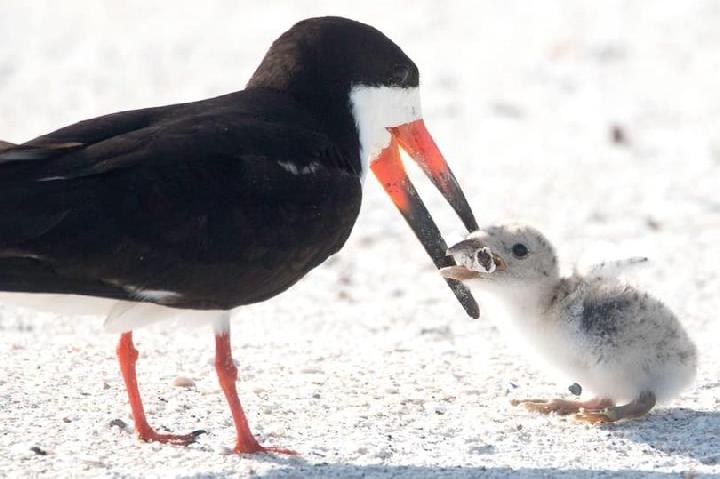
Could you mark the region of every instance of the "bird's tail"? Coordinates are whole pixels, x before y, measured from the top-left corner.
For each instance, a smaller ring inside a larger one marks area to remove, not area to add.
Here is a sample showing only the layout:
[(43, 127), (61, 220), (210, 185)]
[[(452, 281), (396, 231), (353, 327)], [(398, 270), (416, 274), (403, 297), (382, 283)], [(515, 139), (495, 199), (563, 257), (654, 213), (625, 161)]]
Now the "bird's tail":
[(615, 279), (628, 270), (631, 269), (648, 264), (650, 258), (637, 256), (616, 260), (605, 261), (591, 265), (586, 275), (594, 279)]

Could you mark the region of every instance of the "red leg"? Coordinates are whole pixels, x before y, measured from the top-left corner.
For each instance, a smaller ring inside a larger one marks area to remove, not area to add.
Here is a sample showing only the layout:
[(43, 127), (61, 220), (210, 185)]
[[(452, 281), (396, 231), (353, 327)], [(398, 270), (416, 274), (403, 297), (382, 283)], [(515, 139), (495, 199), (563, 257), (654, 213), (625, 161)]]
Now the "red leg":
[(195, 441), (200, 432), (192, 433), (184, 435), (160, 434), (154, 431), (148, 423), (146, 419), (142, 402), (136, 380), (136, 370), (135, 365), (138, 357), (138, 353), (134, 346), (132, 339), (132, 332), (128, 332), (121, 335), (117, 348), (117, 354), (122, 374), (126, 387), (134, 421), (136, 433), (141, 440), (146, 441), (155, 441), (163, 443), (168, 443), (180, 445), (187, 445)]
[(216, 336), (216, 356), (215, 365), (220, 384), (230, 407), (237, 434), (237, 440), (234, 452), (243, 454), (266, 453), (276, 453), (294, 455), (295, 451), (276, 447), (264, 447), (259, 444), (251, 432), (237, 393), (235, 384), (237, 379), (237, 369), (233, 362), (229, 332), (219, 332)]

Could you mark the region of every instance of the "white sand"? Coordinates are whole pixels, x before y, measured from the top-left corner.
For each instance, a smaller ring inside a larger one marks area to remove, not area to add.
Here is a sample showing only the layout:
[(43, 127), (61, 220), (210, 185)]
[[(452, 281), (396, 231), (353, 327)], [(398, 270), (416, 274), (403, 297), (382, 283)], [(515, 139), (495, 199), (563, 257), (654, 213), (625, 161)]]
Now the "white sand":
[[(342, 252), (280, 298), (235, 312), (233, 342), (240, 369), (239, 388), (253, 428), (263, 442), (296, 448), (299, 458), (224, 455), (234, 439), (230, 416), (208, 360), (213, 354), (212, 332), (158, 327), (138, 332), (140, 381), (151, 423), (178, 433), (203, 428), (211, 432), (189, 448), (139, 443), (131, 433), (109, 425), (115, 418), (132, 423), (114, 356), (115, 337), (102, 332), (100, 319), (44, 315), (3, 307), (0, 314), (0, 476), (210, 477), (216, 475), (278, 477), (577, 477), (626, 475), (679, 477), (677, 473), (720, 474), (720, 355), (717, 313), (720, 308), (720, 4), (715, 1), (510, 1), (459, 3), (444, 7), (432, 0), (408, 2), (259, 1), (237, 2), (163, 2), (164, 8), (148, 6), (150, 2), (67, 2), (3, 0), (0, 17), (0, 138), (19, 142), (83, 118), (113, 111), (197, 99), (241, 88), (273, 38), (301, 17), (333, 13), (364, 20), (380, 28), (405, 49), (421, 68), (426, 121), (462, 183), (480, 222), (516, 219), (533, 222), (557, 244), (566, 265), (587, 256), (648, 254), (653, 260), (637, 282), (665, 300), (682, 318), (700, 347), (701, 363), (696, 386), (643, 421), (594, 428), (561, 418), (535, 416), (509, 406), (510, 397), (565, 395), (568, 384), (557, 384), (502, 343), (491, 321), (467, 319), (410, 232), (373, 180), (369, 179), (363, 211), (352, 238)], [(444, 232), (460, 231), (460, 223), (423, 178), (414, 176)], [(630, 144), (617, 146), (609, 141), (611, 125), (624, 127)], [(194, 389), (171, 386), (178, 374), (195, 380)]]

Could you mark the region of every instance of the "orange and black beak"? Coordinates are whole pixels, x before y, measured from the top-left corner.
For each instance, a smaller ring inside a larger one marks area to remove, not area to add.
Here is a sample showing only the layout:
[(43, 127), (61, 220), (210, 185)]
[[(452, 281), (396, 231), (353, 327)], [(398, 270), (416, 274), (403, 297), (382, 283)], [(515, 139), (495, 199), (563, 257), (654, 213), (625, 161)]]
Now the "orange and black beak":
[[(401, 161), (399, 147), (403, 148), (431, 180), (457, 213), (468, 231), (478, 230), (478, 226), (461, 188), (425, 126), (424, 120), (420, 119), (388, 129), (392, 137), (390, 144), (371, 162), (371, 169), (408, 223), (438, 269), (454, 265), (452, 257), (446, 256), (447, 246), (431, 216), (409, 178)], [(461, 283), (452, 279), (447, 279), (448, 284), (469, 316), (479, 318), (479, 308), (469, 290)]]

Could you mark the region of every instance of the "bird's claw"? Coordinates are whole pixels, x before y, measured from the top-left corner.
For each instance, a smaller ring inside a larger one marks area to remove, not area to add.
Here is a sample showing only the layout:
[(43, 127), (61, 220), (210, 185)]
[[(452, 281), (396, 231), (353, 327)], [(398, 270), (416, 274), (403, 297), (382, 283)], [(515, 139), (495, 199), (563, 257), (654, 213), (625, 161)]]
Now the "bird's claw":
[(187, 446), (195, 442), (200, 435), (208, 433), (207, 431), (201, 430), (197, 430), (185, 435), (171, 434), (160, 434), (154, 431), (146, 432), (137, 435), (138, 437), (145, 442), (157, 442), (165, 444), (170, 444), (174, 445)]
[(518, 400), (517, 399), (510, 401), (513, 406), (523, 405), (528, 411), (548, 415), (554, 413), (563, 416), (573, 414), (578, 412), (578, 408), (574, 403), (567, 401), (555, 399), (554, 400), (530, 399)]
[(604, 424), (616, 422), (617, 419), (612, 418), (609, 409), (601, 409), (599, 410), (581, 410), (580, 413), (575, 415), (575, 420), (579, 422), (590, 424)]
[(280, 447), (268, 446), (262, 446), (258, 444), (254, 444), (256, 445), (246, 446), (237, 445), (233, 448), (233, 452), (237, 454), (273, 454), (290, 455), (294, 456), (299, 454), (295, 451), (290, 449)]

